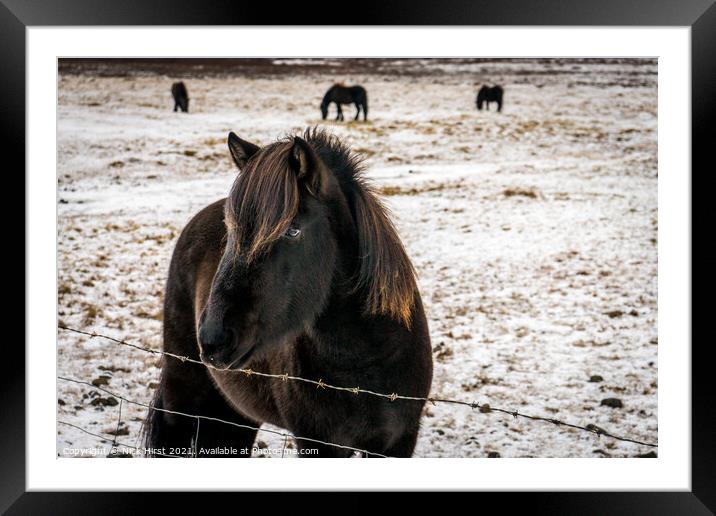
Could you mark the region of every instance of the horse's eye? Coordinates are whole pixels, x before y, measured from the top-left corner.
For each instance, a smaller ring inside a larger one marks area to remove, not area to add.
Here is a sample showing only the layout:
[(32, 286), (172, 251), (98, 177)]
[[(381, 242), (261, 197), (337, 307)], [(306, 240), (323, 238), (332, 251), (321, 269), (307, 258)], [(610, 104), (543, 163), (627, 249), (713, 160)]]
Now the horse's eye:
[(289, 238), (295, 238), (301, 233), (300, 229), (293, 226), (292, 227), (291, 227), (285, 232), (285, 236)]

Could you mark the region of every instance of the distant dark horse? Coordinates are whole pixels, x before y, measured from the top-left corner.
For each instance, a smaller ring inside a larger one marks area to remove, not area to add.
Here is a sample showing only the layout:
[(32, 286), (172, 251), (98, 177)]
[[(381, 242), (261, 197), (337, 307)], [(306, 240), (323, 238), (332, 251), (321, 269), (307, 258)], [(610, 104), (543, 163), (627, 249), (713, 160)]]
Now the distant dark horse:
[[(229, 149), (240, 171), (227, 198), (207, 206), (186, 225), (176, 245), (169, 271), (164, 308), (164, 351), (203, 361), (204, 365), (164, 357), (160, 384), (153, 402), (155, 408), (218, 418), (256, 427), (265, 422), (285, 428), (300, 436), (340, 444), (392, 456), (411, 457), (416, 441), (423, 402), (385, 398), (319, 388), (314, 384), (250, 375), (231, 369), (246, 368), (259, 372), (294, 375), (335, 385), (420, 397), (428, 396), (432, 374), (432, 357), (427, 323), (412, 266), (395, 229), (381, 203), (362, 178), (359, 161), (336, 137), (311, 129), (301, 137), (287, 138), (262, 148), (229, 134)], [(257, 431), (151, 409), (145, 428), (145, 444), (152, 449), (185, 451), (194, 443), (200, 456), (242, 456), (241, 449), (251, 447)], [(352, 451), (298, 439), (298, 449), (315, 448), (318, 456), (347, 457)]]
[(476, 102), (478, 110), (482, 110), (483, 103), (485, 103), (486, 109), (489, 110), (489, 102), (497, 102), (497, 111), (500, 112), (502, 107), (503, 99), (503, 88), (499, 86), (490, 87), (483, 85), (479, 91), (477, 97)]
[(175, 103), (173, 111), (176, 112), (178, 108), (183, 112), (188, 112), (188, 106), (189, 102), (188, 93), (185, 84), (182, 82), (177, 82), (172, 84), (171, 90)]
[(337, 108), (337, 115), (336, 120), (344, 120), (341, 104), (355, 104), (357, 111), (354, 120), (358, 120), (362, 107), (364, 120), (367, 120), (368, 104), (366, 90), (361, 86), (355, 86), (349, 87), (339, 84), (334, 84), (325, 94), (320, 107), (323, 120), (327, 118), (329, 104), (332, 102), (336, 104)]

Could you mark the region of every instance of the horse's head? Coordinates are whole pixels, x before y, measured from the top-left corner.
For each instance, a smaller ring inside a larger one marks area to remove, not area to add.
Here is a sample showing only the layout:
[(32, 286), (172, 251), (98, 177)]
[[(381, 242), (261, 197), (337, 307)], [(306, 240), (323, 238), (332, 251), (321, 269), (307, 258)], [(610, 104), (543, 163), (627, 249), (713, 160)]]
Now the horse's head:
[(476, 102), (478, 110), (482, 110), (483, 104), (483, 103), (487, 101), (487, 99), (488, 87), (483, 85), (480, 89), (477, 96)]
[(231, 132), (228, 145), (233, 158), (240, 170), (225, 205), (226, 243), (197, 329), (202, 360), (217, 367), (242, 368), (253, 357), (303, 334), (309, 334), (331, 299), (352, 298), (345, 306), (358, 306), (357, 316), (387, 316), (409, 325), (416, 291), (414, 270), (384, 209), (360, 178), (358, 160), (336, 139), (321, 132), (309, 131), (304, 136), (285, 139), (262, 148), (242, 140)]
[(334, 92), (336, 88), (336, 85), (333, 85), (325, 94), (320, 105), (320, 108), (323, 120), (327, 119), (329, 105), (332, 100)]
[(306, 330), (323, 308), (330, 291), (337, 253), (337, 246), (330, 220), (332, 214), (324, 203), (336, 193), (337, 181), (307, 142), (299, 137), (260, 148), (239, 138), (232, 133), (228, 136), (230, 151), (241, 172), (237, 177), (225, 205), (225, 220), (227, 235), (225, 249), (214, 277), (208, 301), (199, 321), (199, 340), (202, 359), (218, 367), (241, 367), (254, 353)]

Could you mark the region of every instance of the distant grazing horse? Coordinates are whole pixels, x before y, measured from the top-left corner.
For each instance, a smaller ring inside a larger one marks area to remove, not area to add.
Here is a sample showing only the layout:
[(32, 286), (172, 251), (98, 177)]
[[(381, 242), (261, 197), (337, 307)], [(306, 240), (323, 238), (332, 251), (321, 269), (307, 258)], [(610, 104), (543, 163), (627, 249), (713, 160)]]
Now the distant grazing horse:
[[(260, 148), (229, 133), (229, 150), (240, 171), (227, 197), (204, 208), (187, 224), (177, 242), (171, 262), (164, 304), (164, 351), (202, 361), (204, 365), (164, 357), (159, 387), (145, 426), (145, 445), (155, 450), (187, 450), (193, 445), (199, 456), (247, 456), (257, 431), (174, 414), (162, 410), (212, 417), (256, 427), (265, 422), (290, 430), (296, 435), (393, 456), (410, 457), (416, 443), (423, 401), (380, 398), (365, 394), (321, 388), (317, 385), (241, 372), (238, 368), (280, 375), (293, 375), (334, 385), (418, 397), (428, 396), (432, 375), (432, 356), (428, 328), (412, 265), (384, 207), (362, 177), (360, 162), (336, 137), (314, 129)], [(352, 450), (297, 439), (298, 449), (316, 449), (310, 456), (348, 457)]]
[(497, 111), (500, 112), (502, 107), (503, 99), (503, 88), (499, 86), (490, 87), (483, 85), (479, 91), (477, 97), (476, 102), (478, 110), (482, 110), (483, 102), (487, 110), (489, 110), (489, 102), (497, 102)]
[(354, 86), (348, 87), (341, 84), (334, 84), (325, 94), (320, 107), (323, 120), (327, 118), (329, 103), (334, 102), (337, 107), (337, 116), (336, 120), (344, 120), (341, 104), (355, 104), (357, 111), (354, 120), (358, 120), (362, 107), (364, 120), (367, 120), (368, 104), (366, 90), (361, 86)]
[(187, 89), (183, 82), (177, 82), (172, 84), (171, 90), (175, 103), (173, 111), (176, 112), (178, 108), (183, 112), (188, 112), (188, 107), (189, 101)]

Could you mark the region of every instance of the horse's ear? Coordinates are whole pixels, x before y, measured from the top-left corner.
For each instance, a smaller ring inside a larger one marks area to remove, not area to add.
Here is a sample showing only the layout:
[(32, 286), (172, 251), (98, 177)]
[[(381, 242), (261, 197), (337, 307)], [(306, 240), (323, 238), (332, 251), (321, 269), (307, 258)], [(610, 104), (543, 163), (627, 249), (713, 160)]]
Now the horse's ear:
[(242, 170), (246, 163), (260, 148), (257, 146), (240, 138), (234, 133), (230, 131), (228, 138), (228, 145), (231, 155), (239, 170)]
[(298, 179), (302, 181), (310, 192), (315, 195), (323, 194), (327, 191), (330, 175), (322, 161), (317, 155), (309, 143), (299, 137), (295, 137), (293, 143), (289, 158), (291, 166), (297, 175)]

